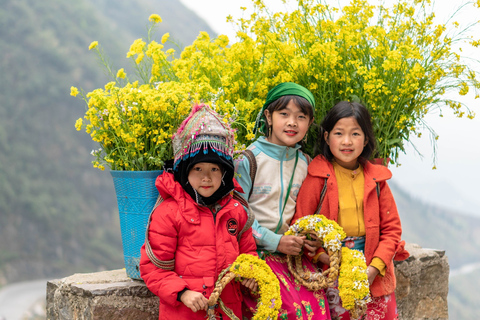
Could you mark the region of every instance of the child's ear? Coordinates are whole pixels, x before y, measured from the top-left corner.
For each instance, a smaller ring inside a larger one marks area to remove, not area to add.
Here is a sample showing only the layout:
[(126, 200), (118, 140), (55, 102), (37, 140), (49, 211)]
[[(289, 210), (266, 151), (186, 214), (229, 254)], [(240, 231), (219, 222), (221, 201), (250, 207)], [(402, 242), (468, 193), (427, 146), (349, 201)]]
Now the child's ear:
[(324, 134), (324, 138), (328, 146), (329, 143), (328, 138), (329, 132), (325, 131)]
[(368, 139), (366, 138), (364, 142), (364, 148), (368, 143)]
[(272, 117), (270, 111), (266, 109), (264, 112), (264, 114), (267, 120), (268, 125), (270, 126), (272, 122)]

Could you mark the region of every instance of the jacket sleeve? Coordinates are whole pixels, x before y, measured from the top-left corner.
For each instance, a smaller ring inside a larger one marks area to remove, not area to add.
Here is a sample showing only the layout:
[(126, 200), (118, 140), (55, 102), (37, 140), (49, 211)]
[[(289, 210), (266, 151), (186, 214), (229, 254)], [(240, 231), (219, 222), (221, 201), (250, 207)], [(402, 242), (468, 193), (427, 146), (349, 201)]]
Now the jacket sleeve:
[[(239, 253), (242, 254), (250, 254), (256, 256), (258, 256), (256, 249), (257, 249), (255, 241), (252, 235), (252, 229), (251, 227), (246, 230), (243, 233), (238, 241), (239, 243)], [(244, 227), (248, 219), (248, 214), (246, 210), (245, 209), (245, 214), (243, 219), (242, 220), (242, 224)]]
[[(178, 224), (175, 221), (175, 215), (177, 211), (177, 203), (170, 201), (163, 203), (157, 207), (152, 216), (149, 228), (148, 239), (153, 252), (158, 259), (162, 261), (168, 261), (175, 258), (175, 251), (177, 244), (177, 228)], [(140, 274), (149, 290), (156, 295), (165, 303), (174, 306), (178, 306), (181, 302), (177, 302), (177, 293), (188, 287), (187, 283), (182, 279), (172, 270), (166, 270), (156, 267), (148, 258), (144, 244), (141, 249)]]
[(380, 231), (379, 242), (373, 256), (379, 258), (386, 263), (387, 267), (389, 266), (389, 262), (393, 260), (399, 243), (401, 239), (402, 230), (400, 218), (397, 209), (395, 201), (387, 182), (380, 182), (379, 212), (380, 218)]
[(314, 214), (317, 209), (320, 199), (320, 192), (314, 192), (317, 190), (321, 190), (323, 186), (324, 179), (317, 177), (313, 177), (309, 173), (301, 186), (297, 198), (296, 207), (296, 211), (291, 221), (291, 224), (294, 224), (299, 218), (310, 215)]
[[(252, 227), (252, 233), (254, 237), (259, 248), (264, 249), (270, 252), (275, 252), (282, 236), (266, 228), (261, 226), (255, 218)], [(236, 179), (242, 188), (244, 192), (239, 194), (248, 202), (249, 198), (250, 190), (253, 188), (252, 183), (250, 176), (250, 165), (248, 159), (243, 157), (237, 161), (235, 167), (236, 175)]]

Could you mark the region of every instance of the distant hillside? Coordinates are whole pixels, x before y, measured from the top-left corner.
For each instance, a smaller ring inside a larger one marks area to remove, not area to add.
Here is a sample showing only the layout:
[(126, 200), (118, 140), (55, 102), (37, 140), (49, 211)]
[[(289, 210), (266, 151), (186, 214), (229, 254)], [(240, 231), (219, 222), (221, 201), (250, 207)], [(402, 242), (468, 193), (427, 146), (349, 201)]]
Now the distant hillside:
[(416, 243), (425, 248), (433, 248), (445, 250), (449, 260), (450, 268), (454, 269), (466, 264), (480, 261), (479, 249), (480, 245), (480, 218), (444, 209), (430, 205), (424, 203), (410, 195), (404, 190), (399, 189), (394, 183), (390, 183), (401, 217), (403, 230), (403, 237), (407, 242)]
[(119, 225), (112, 180), (109, 173), (92, 168), (90, 150), (97, 147), (86, 134), (75, 131), (74, 122), (84, 114), (85, 107), (82, 101), (69, 95), (71, 85), (88, 90), (102, 86), (107, 81), (94, 53), (88, 51), (89, 43), (98, 40), (116, 67), (128, 67), (131, 62), (124, 58), (132, 41), (136, 38), (145, 37), (149, 14), (158, 13), (164, 20), (157, 31), (158, 39), (167, 31), (179, 43), (189, 45), (198, 34), (198, 30), (212, 31), (205, 23), (175, 0), (140, 0), (134, 1), (100, 0), (71, 1), (65, 0), (23, 1), (3, 0), (0, 9), (0, 48), (2, 55), (0, 62), (0, 165), (0, 283), (62, 275), (105, 268), (118, 268), (123, 266)]

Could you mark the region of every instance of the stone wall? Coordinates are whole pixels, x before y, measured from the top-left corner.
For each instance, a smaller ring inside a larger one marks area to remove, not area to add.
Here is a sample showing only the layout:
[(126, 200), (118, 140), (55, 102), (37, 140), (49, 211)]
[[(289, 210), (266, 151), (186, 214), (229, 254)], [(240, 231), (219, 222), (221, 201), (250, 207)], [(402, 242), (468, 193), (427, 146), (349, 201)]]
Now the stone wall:
[[(47, 285), (47, 319), (60, 319), (64, 320), (73, 319), (91, 320), (96, 319), (108, 320), (127, 319), (142, 319), (151, 320), (158, 319), (158, 298), (150, 292), (142, 281), (132, 280), (126, 276), (125, 269), (87, 274), (77, 274), (61, 279), (49, 281)], [(396, 295), (400, 319), (410, 320), (421, 319), (448, 319), (448, 312), (447, 301), (449, 268), (447, 258), (442, 251), (431, 249), (424, 249), (414, 244), (407, 244), (406, 248), (412, 254), (407, 260), (396, 263), (397, 286)]]

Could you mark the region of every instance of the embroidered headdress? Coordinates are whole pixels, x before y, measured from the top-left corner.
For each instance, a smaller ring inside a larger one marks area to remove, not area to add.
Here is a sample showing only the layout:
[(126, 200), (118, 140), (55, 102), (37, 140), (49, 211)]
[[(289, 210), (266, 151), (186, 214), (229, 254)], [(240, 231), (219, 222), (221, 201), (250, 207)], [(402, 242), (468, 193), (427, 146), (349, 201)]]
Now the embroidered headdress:
[(179, 162), (188, 158), (196, 155), (202, 150), (206, 155), (208, 148), (217, 154), (227, 160), (233, 159), (234, 143), (234, 134), (232, 129), (229, 124), (224, 122), (221, 116), (204, 103), (193, 107), (191, 113), (182, 123), (178, 130), (173, 137), (174, 161), (174, 170), (176, 170)]

